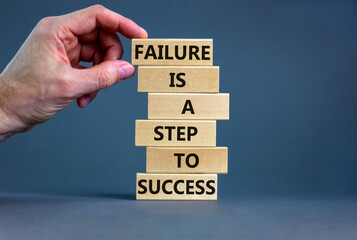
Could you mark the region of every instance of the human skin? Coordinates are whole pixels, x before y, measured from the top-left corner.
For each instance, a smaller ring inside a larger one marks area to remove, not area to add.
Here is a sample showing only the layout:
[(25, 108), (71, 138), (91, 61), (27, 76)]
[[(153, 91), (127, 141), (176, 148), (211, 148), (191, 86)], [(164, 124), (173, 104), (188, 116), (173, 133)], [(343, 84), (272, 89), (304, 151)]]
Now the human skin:
[[(135, 69), (130, 63), (120, 60), (123, 53), (123, 48), (117, 32), (128, 38), (147, 38), (147, 32), (131, 20), (107, 9), (100, 5), (96, 5), (66, 15), (55, 17), (48, 17), (41, 20), (33, 30), (12, 60), (0, 75), (0, 142), (17, 133), (28, 131), (38, 124), (48, 120), (61, 110), (67, 107), (76, 100), (79, 107), (83, 108), (96, 97), (97, 92), (131, 76), (135, 73)], [(87, 62), (92, 62), (94, 66), (87, 68), (79, 65), (80, 61)]]

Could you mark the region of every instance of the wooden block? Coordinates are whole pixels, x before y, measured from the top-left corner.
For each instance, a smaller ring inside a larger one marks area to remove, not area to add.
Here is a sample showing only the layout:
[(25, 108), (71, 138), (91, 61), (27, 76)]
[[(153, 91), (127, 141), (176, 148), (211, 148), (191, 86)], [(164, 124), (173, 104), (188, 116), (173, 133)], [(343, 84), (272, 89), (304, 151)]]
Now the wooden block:
[(228, 151), (227, 147), (204, 147), (198, 148), (176, 147), (168, 148), (170, 147), (148, 147), (146, 151), (146, 172), (151, 173), (217, 173), (226, 174), (228, 166)]
[(132, 39), (132, 65), (173, 65), (177, 66), (192, 65), (213, 65), (213, 43), (212, 39)]
[(217, 200), (217, 174), (149, 174), (137, 173), (137, 182), (136, 199), (139, 200)]
[(229, 120), (229, 94), (195, 94), (173, 93), (148, 93), (148, 119), (195, 119), (218, 120)]
[(219, 93), (219, 66), (138, 66), (138, 92), (210, 92)]
[(136, 120), (135, 145), (138, 146), (216, 146), (216, 121), (192, 121), (162, 120)]

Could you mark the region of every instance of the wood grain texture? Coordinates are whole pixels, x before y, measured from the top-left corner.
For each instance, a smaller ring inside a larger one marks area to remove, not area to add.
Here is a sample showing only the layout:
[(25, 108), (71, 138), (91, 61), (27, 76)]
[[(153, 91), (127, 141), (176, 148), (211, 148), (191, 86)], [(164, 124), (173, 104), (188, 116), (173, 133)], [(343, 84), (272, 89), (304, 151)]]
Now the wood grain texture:
[(146, 172), (149, 173), (211, 173), (226, 174), (228, 169), (228, 147), (198, 147), (194, 148), (182, 147), (147, 147), (146, 154)]
[(138, 92), (198, 92), (202, 93), (206, 92), (219, 93), (219, 66), (138, 66)]
[(137, 180), (136, 199), (139, 200), (217, 200), (217, 174), (151, 174), (137, 173)]
[(168, 93), (148, 93), (148, 119), (190, 119), (213, 120), (229, 120), (229, 94), (200, 94)]
[[(136, 120), (135, 137), (135, 145), (138, 146), (216, 146), (216, 121), (206, 121), (202, 120), (196, 121), (183, 120), (179, 121), (175, 120)], [(162, 135), (158, 134), (159, 131)], [(161, 140), (160, 137), (164, 137)]]
[(168, 65), (181, 66), (204, 65), (213, 66), (213, 43), (212, 39), (132, 39), (132, 64), (136, 66), (139, 65)]

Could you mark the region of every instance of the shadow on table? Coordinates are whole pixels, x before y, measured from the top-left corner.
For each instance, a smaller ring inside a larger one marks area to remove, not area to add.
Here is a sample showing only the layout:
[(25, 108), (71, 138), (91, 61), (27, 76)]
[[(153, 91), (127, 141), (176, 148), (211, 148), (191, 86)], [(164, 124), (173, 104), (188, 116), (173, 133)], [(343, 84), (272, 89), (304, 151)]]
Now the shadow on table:
[(79, 198), (107, 199), (116, 200), (114, 199), (123, 200), (136, 200), (135, 194), (119, 193), (54, 193), (56, 194), (50, 193), (40, 193), (35, 194), (23, 193), (0, 193), (0, 205), (14, 204), (33, 203), (53, 202), (60, 201), (60, 202), (77, 200)]
[(68, 194), (71, 196), (87, 197), (94, 198), (100, 198), (113, 199), (130, 200), (135, 200), (136, 198), (135, 194), (119, 193), (87, 193), (89, 194), (83, 193), (85, 194)]

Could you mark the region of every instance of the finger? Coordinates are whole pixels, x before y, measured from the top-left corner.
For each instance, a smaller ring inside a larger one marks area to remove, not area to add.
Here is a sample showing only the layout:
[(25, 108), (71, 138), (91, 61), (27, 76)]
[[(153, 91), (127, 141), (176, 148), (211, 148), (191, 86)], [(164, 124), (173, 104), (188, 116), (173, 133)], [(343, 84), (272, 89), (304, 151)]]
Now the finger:
[(82, 45), (80, 56), (80, 61), (89, 62), (93, 61), (93, 65), (96, 65), (103, 61), (114, 60), (121, 59), (123, 52), (123, 48), (120, 40), (117, 34), (108, 32), (104, 30), (100, 30), (99, 38), (100, 44), (96, 43), (87, 43)]
[(94, 29), (92, 32), (79, 36), (79, 41), (82, 43), (91, 43), (96, 42), (98, 38), (98, 34), (99, 30), (98, 29)]
[[(93, 65), (96, 65), (103, 61), (114, 60), (120, 59), (123, 53), (123, 50), (121, 42), (117, 34), (106, 31), (101, 28), (99, 36), (99, 39), (101, 46), (98, 45), (98, 43), (90, 43), (82, 45), (81, 54), (81, 61), (86, 61), (88, 62), (93, 61)], [(94, 100), (97, 95), (97, 91), (92, 93), (84, 95), (84, 96), (77, 98), (77, 103), (80, 108), (84, 108), (86, 106), (92, 101)], [(90, 41), (94, 40), (93, 35), (99, 33), (94, 31), (83, 37), (82, 41)], [(106, 54), (103, 57), (103, 52)]]
[(93, 57), (93, 66), (96, 65), (100, 64), (103, 60), (104, 52), (100, 46), (99, 46)]
[(77, 68), (80, 69), (86, 69), (89, 68), (83, 65), (79, 64)]
[(67, 24), (71, 32), (76, 35), (82, 35), (90, 33), (97, 28), (102, 28), (110, 32), (114, 33), (118, 32), (128, 38), (147, 38), (147, 32), (133, 21), (106, 8), (100, 5), (96, 5), (72, 13), (67, 15)]
[(74, 84), (74, 91), (76, 91), (72, 94), (76, 97), (80, 97), (87, 94), (106, 88), (120, 81), (130, 77), (135, 74), (135, 69), (130, 63), (120, 60), (115, 60), (113, 61), (106, 61), (92, 67), (85, 69), (71, 69), (70, 76)]
[(96, 65), (103, 61), (102, 60), (104, 55), (104, 53), (100, 45), (101, 44), (95, 43), (88, 43), (90, 44), (86, 44), (82, 45), (81, 51), (80, 54), (80, 59), (78, 60), (85, 62), (93, 62), (93, 65)]
[(99, 35), (99, 39), (101, 46), (102, 50), (106, 53), (103, 57), (102, 61), (115, 60), (117, 60), (121, 58), (123, 53), (123, 49), (122, 44), (119, 37), (116, 33), (109, 32), (105, 30), (101, 29)]
[(99, 50), (100, 50), (100, 45), (97, 43), (86, 43), (88, 44), (83, 44), (81, 48), (80, 55), (80, 61), (87, 62), (92, 62), (94, 58), (95, 53)]
[(96, 98), (98, 91), (88, 94), (85, 95), (81, 97), (77, 98), (77, 104), (80, 108), (84, 108), (86, 106)]
[(70, 61), (72, 67), (78, 67), (80, 59), (81, 45), (82, 44), (77, 44), (74, 48), (67, 53), (68, 58)]

